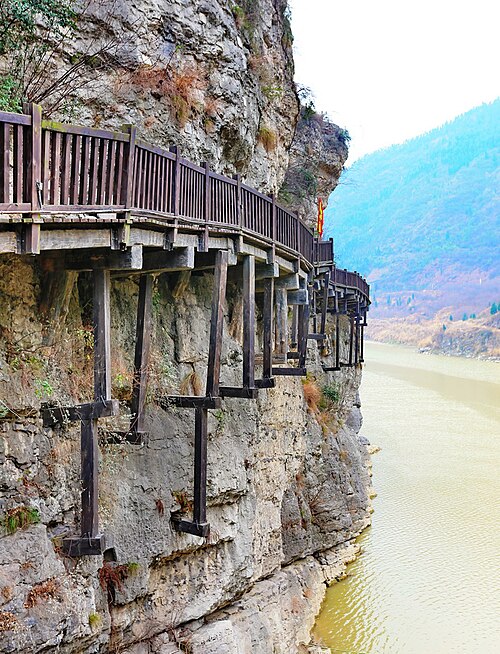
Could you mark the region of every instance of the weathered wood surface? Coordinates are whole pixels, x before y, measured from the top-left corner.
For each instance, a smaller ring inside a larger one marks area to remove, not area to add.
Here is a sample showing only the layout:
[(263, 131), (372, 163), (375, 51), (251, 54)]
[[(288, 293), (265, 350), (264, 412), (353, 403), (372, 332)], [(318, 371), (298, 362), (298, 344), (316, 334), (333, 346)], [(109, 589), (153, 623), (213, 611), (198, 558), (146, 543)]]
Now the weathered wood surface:
[(145, 432), (145, 413), (146, 399), (148, 387), (150, 356), (153, 317), (152, 308), (153, 274), (145, 274), (140, 277), (136, 327), (136, 336), (134, 362), (134, 370), (131, 409), (132, 416), (130, 429), (136, 436)]
[(110, 273), (106, 270), (102, 271), (98, 270), (93, 273), (94, 288), (93, 297), (94, 348), (94, 398), (97, 402), (111, 399), (111, 356), (110, 331), (111, 327), (110, 308)]
[[(209, 233), (213, 225), (223, 225), (237, 232), (256, 236), (273, 248), (280, 246), (287, 256), (292, 255), (311, 265), (315, 262), (333, 263), (333, 241), (317, 242), (312, 231), (298, 216), (277, 204), (274, 197), (269, 197), (242, 183), (240, 178), (232, 179), (211, 171), (208, 165), (198, 166), (182, 158), (176, 146), (169, 151), (136, 139), (136, 128), (128, 124), (117, 132), (42, 120), (41, 108), (36, 105), (28, 105), (24, 116), (0, 111), (0, 212), (16, 209), (37, 214), (43, 209), (52, 212), (115, 211), (128, 213), (132, 210), (150, 212), (159, 216), (169, 215), (196, 222), (201, 228), (201, 249), (206, 251)], [(368, 285), (357, 273), (335, 270), (340, 284), (359, 289), (368, 297)]]
[(223, 331), (224, 304), (226, 295), (227, 267), (228, 255), (227, 251), (219, 250), (217, 254), (214, 276), (214, 282), (212, 298), (212, 309), (210, 327), (209, 353), (207, 373), (206, 394), (209, 397), (215, 397), (219, 395), (220, 363), (222, 347)]

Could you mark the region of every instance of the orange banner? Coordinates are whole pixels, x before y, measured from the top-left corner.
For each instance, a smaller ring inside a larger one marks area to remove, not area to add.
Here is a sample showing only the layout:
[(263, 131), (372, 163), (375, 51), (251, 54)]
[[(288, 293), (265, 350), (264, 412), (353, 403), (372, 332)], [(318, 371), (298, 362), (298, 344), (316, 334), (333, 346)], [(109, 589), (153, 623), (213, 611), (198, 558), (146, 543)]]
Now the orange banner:
[(318, 211), (317, 228), (317, 232), (320, 239), (322, 239), (323, 235), (324, 227), (324, 210), (323, 203), (321, 198), (319, 198), (318, 201)]

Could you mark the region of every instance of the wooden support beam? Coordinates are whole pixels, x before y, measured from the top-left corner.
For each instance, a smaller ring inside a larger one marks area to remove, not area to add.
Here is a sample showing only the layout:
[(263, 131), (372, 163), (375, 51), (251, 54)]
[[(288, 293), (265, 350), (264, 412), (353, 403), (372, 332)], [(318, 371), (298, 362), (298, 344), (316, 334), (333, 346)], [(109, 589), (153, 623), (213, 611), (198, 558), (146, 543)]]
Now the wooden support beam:
[[(293, 305), (292, 308), (291, 324), (290, 335), (290, 340), (289, 347), (293, 348), (297, 348), (298, 336), (298, 314), (297, 305)], [(287, 294), (287, 304), (290, 305), (289, 299), (290, 291)], [(296, 292), (295, 290), (291, 292)]]
[(320, 333), (325, 334), (326, 330), (326, 317), (328, 305), (328, 294), (330, 278), (330, 272), (326, 272), (324, 277), (324, 281), (322, 303), (321, 316), (320, 329)]
[(83, 556), (96, 555), (98, 556), (113, 548), (113, 539), (108, 535), (100, 534), (93, 537), (80, 537), (74, 536), (61, 539), (61, 549), (69, 558), (75, 558)]
[(94, 329), (94, 399), (97, 401), (103, 401), (111, 399), (111, 368), (110, 335), (110, 275), (109, 271), (94, 271), (93, 317)]
[(285, 290), (298, 290), (300, 287), (299, 275), (296, 273), (283, 276), (275, 280), (276, 289)]
[(243, 388), (254, 388), (255, 370), (255, 258), (251, 255), (244, 257), (243, 268)]
[(359, 359), (360, 363), (364, 363), (364, 325), (362, 322), (360, 328), (361, 328), (360, 343), (360, 357)]
[[(264, 377), (261, 379), (256, 379), (255, 381), (255, 385), (256, 389), (263, 389), (274, 388), (275, 386), (275, 382), (274, 378), (270, 377)], [(272, 375), (272, 371), (271, 369), (271, 373)]]
[(100, 401), (82, 404), (70, 407), (52, 406), (48, 404), (42, 404), (41, 410), (44, 427), (52, 427), (58, 424), (62, 424), (73, 421), (88, 420), (119, 415), (119, 404), (118, 400), (107, 400), (103, 402)]
[(164, 250), (160, 251), (143, 253), (143, 264), (142, 271), (150, 273), (153, 272), (172, 272), (186, 270), (192, 270), (195, 266), (195, 251), (193, 247), (177, 248), (168, 252)]
[(349, 352), (348, 365), (351, 366), (353, 365), (353, 347), (354, 327), (354, 323), (353, 318), (351, 315), (349, 318), (350, 331), (349, 336)]
[(81, 482), (82, 486), (81, 495), (81, 534), (82, 538), (86, 537), (95, 538), (98, 534), (99, 530), (98, 517), (98, 452), (97, 429), (97, 419), (82, 420), (81, 425)]
[(108, 228), (102, 229), (43, 229), (40, 236), (40, 250), (74, 249), (111, 248), (111, 230)]
[(124, 251), (117, 250), (96, 252), (95, 249), (88, 251), (84, 251), (64, 252), (50, 255), (43, 255), (44, 264), (46, 268), (50, 267), (53, 270), (87, 271), (96, 270), (141, 270), (143, 263), (143, 250), (141, 245), (134, 245)]
[(39, 254), (41, 247), (40, 241), (41, 237), (40, 223), (34, 222), (27, 222), (22, 225), (21, 232), (21, 254)]
[(305, 368), (307, 355), (307, 345), (309, 326), (310, 308), (309, 303), (298, 306), (298, 347), (299, 357), (298, 364), (299, 368)]
[(313, 324), (312, 328), (315, 335), (317, 332), (317, 293), (316, 282), (313, 283), (311, 302), (311, 308)]
[(326, 335), (325, 334), (315, 333), (309, 333), (308, 335), (308, 339), (313, 340), (322, 341), (326, 339)]
[(198, 525), (206, 523), (206, 495), (207, 473), (207, 444), (208, 434), (207, 430), (208, 418), (208, 413), (206, 408), (197, 408), (195, 411), (195, 436), (194, 459), (194, 495), (193, 522)]
[(212, 298), (212, 309), (210, 327), (210, 331), (209, 354), (207, 372), (206, 393), (207, 397), (215, 397), (219, 395), (220, 370), (220, 364), (223, 336), (224, 305), (226, 293), (228, 258), (228, 254), (227, 250), (218, 250), (216, 257)]
[(208, 537), (210, 530), (210, 526), (208, 523), (202, 524), (197, 524), (193, 522), (187, 520), (183, 520), (173, 517), (172, 520), (172, 525), (175, 531), (189, 534), (204, 538)]
[(336, 328), (335, 345), (335, 369), (340, 369), (340, 315), (338, 312), (336, 315), (336, 325), (335, 330)]
[(217, 255), (219, 251), (224, 250), (227, 255), (227, 265), (232, 267), (237, 265), (238, 261), (237, 255), (231, 251), (223, 248), (218, 248), (216, 249), (212, 249), (206, 252), (195, 251), (195, 257), (194, 268), (197, 270), (208, 270), (216, 267), (217, 263)]
[(145, 274), (140, 277), (137, 314), (133, 385), (131, 407), (132, 418), (129, 431), (136, 436), (135, 442), (142, 443), (142, 435), (145, 431), (144, 421), (147, 390), (148, 386), (150, 353), (152, 326), (152, 298), (153, 274)]
[(306, 376), (307, 372), (306, 368), (293, 368), (288, 367), (284, 368), (273, 368), (273, 375), (278, 376)]
[(281, 287), (276, 287), (275, 296), (276, 294), (276, 353), (286, 356), (288, 349), (288, 313), (287, 290)]
[(279, 265), (275, 262), (271, 263), (257, 263), (255, 266), (255, 277), (256, 281), (265, 280), (272, 278), (279, 278), (280, 271), (279, 270)]
[(217, 409), (222, 407), (221, 397), (190, 396), (164, 396), (156, 400), (157, 404), (162, 408), (166, 410), (170, 409), (171, 407), (182, 408), (195, 408)]
[(270, 379), (272, 376), (272, 362), (273, 340), (273, 323), (274, 301), (274, 282), (273, 278), (265, 279), (264, 286), (263, 315), (263, 379)]
[(289, 305), (302, 305), (309, 304), (309, 298), (308, 294), (307, 289), (300, 289), (298, 290), (288, 291), (287, 296), (287, 301)]
[(231, 397), (243, 399), (258, 399), (258, 388), (264, 388), (264, 386), (257, 387), (254, 381), (254, 387), (241, 387), (221, 386), (219, 390), (222, 398)]
[(354, 365), (357, 365), (359, 361), (359, 315), (357, 314), (354, 319), (355, 330), (354, 341)]

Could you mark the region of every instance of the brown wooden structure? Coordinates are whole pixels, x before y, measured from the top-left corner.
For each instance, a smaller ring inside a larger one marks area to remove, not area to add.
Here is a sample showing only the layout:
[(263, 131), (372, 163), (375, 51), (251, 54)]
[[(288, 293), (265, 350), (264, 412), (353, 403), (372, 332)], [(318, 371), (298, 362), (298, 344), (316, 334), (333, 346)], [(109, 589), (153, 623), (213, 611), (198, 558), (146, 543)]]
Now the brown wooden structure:
[[(194, 505), (192, 520), (173, 520), (175, 530), (203, 537), (209, 533), (206, 505), (207, 447), (207, 411), (220, 407), (224, 397), (255, 399), (261, 389), (274, 387), (277, 375), (305, 375), (308, 338), (325, 341), (327, 316), (333, 313), (336, 325), (335, 366), (326, 371), (359, 364), (363, 359), (363, 329), (369, 304), (369, 286), (359, 273), (336, 269), (333, 259), (333, 241), (319, 241), (298, 215), (283, 208), (274, 200), (243, 184), (239, 176), (229, 178), (184, 159), (176, 147), (165, 150), (138, 139), (133, 125), (116, 132), (44, 121), (40, 106), (28, 105), (23, 115), (0, 112), (0, 254), (38, 255), (49, 260), (53, 271), (92, 270), (94, 282), (94, 401), (72, 407), (42, 406), (45, 426), (71, 421), (81, 422), (81, 535), (65, 539), (62, 546), (73, 556), (102, 553), (111, 543), (99, 530), (98, 511), (97, 425), (99, 418), (118, 414), (118, 402), (111, 397), (110, 343), (110, 274), (140, 274), (131, 422), (126, 438), (132, 443), (143, 443), (148, 369), (152, 324), (152, 286), (154, 273), (213, 269), (214, 277), (205, 396), (167, 396), (159, 402), (166, 409), (172, 406), (194, 409), (195, 452), (193, 469)], [(220, 385), (220, 362), (223, 337), (223, 311), (228, 275), (240, 284), (243, 292), (243, 360), (241, 386)], [(348, 361), (340, 361), (339, 316), (347, 314), (350, 326), (350, 347)], [(263, 319), (262, 352), (256, 353), (256, 302), (259, 298)], [(262, 360), (262, 378), (256, 378), (256, 357)]]

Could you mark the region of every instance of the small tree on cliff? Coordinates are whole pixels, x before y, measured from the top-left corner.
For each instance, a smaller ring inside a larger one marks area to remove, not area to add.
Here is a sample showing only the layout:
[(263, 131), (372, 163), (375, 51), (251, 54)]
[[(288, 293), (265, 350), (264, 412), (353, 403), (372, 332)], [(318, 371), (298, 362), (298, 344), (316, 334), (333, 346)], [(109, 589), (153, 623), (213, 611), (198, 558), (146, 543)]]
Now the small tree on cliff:
[(498, 311), (498, 307), (496, 303), (494, 302), (493, 302), (490, 309), (490, 313), (491, 315), (495, 315)]

